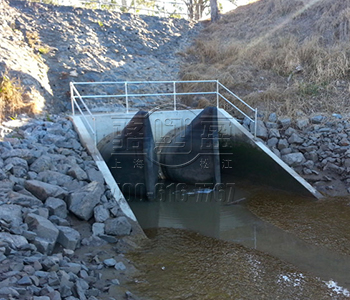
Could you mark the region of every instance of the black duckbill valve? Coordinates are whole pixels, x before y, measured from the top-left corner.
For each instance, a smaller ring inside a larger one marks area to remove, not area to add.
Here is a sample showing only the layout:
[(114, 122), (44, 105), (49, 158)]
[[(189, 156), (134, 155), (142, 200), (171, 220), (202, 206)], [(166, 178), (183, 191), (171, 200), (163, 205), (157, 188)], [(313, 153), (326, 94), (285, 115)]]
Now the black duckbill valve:
[(155, 145), (148, 113), (144, 111), (138, 111), (135, 115), (129, 122), (120, 134), (114, 133), (105, 138), (99, 145), (99, 149), (102, 156), (124, 195), (147, 196), (151, 201), (155, 196), (155, 190), (158, 179), (158, 171), (159, 167), (155, 150)]
[(170, 179), (176, 182), (191, 184), (202, 183), (221, 183), (220, 165), (218, 111), (216, 107), (207, 107), (186, 127), (175, 134), (169, 143), (164, 143), (160, 150), (160, 162), (162, 171), (166, 178)]

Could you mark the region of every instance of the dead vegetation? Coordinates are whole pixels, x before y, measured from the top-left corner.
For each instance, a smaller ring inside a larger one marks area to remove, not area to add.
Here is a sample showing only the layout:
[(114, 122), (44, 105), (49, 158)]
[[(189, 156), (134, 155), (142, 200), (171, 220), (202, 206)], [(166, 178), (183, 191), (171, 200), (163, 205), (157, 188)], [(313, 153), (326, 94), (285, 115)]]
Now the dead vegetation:
[(18, 79), (10, 78), (7, 71), (0, 77), (0, 121), (7, 119), (15, 119), (18, 114), (22, 113), (35, 114), (41, 112), (36, 102), (31, 100), (30, 93), (26, 92)]
[(350, 2), (341, 0), (261, 0), (246, 6), (241, 7), (224, 16), (218, 23), (207, 25), (201, 35), (187, 52), (188, 64), (182, 68), (182, 79), (189, 80), (217, 79), (240, 96), (251, 105), (265, 111), (275, 111), (281, 114), (293, 116), (302, 112), (309, 115), (315, 112), (340, 113), (348, 113), (350, 105)]

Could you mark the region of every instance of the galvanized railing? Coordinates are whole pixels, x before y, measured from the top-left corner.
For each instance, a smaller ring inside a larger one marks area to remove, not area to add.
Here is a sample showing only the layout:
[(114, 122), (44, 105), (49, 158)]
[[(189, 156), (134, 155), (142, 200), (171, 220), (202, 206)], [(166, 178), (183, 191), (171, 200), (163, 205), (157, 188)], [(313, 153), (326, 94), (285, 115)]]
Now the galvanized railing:
[[(217, 108), (220, 108), (220, 101), (221, 99), (245, 117), (254, 124), (254, 135), (256, 138), (257, 128), (257, 109), (252, 107), (222, 84), (217, 80), (195, 80), (191, 81), (136, 81), (114, 82), (71, 82), (70, 87), (72, 114), (75, 115), (75, 108), (77, 108), (85, 120), (96, 141), (96, 128), (94, 115), (84, 99), (102, 99), (121, 98), (125, 100), (125, 112), (129, 114), (131, 98), (138, 97), (148, 97), (171, 96), (173, 103), (172, 108), (175, 112), (177, 109), (179, 96), (187, 96), (191, 95), (196, 96), (203, 95), (212, 95), (216, 96), (216, 104)], [(123, 90), (123, 93), (119, 94), (95, 94), (81, 95), (77, 87), (101, 87), (107, 85), (111, 85), (119, 88), (119, 90)], [(163, 85), (172, 86), (172, 91), (152, 93), (145, 92), (137, 93), (134, 90), (130, 91), (130, 86), (147, 85)], [(215, 88), (210, 88), (206, 91), (199, 91), (183, 92), (179, 91), (178, 86), (185, 84), (205, 84), (209, 87), (210, 85)], [(230, 100), (227, 98), (230, 97), (236, 100), (255, 116), (251, 117)]]

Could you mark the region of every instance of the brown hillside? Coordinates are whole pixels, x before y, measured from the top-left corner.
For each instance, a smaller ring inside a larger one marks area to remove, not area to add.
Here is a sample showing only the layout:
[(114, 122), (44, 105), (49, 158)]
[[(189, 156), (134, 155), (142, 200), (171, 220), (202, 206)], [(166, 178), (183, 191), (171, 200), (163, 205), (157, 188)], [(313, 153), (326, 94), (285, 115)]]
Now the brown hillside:
[(182, 79), (211, 79), (216, 78), (234, 91), (250, 104), (268, 112), (276, 111), (280, 114), (294, 115), (301, 112), (309, 115), (315, 112), (338, 113), (349, 113), (350, 63), (350, 1), (338, 0), (262, 0), (239, 8), (223, 16), (219, 22), (214, 24), (208, 24), (194, 44), (186, 53), (188, 63), (182, 68)]

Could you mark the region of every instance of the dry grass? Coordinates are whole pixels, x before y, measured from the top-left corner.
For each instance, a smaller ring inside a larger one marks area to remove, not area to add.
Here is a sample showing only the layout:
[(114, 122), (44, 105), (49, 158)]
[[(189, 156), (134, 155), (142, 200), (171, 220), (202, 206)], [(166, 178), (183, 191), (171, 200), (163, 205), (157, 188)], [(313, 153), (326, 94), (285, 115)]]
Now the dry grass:
[(350, 2), (339, 0), (304, 0), (304, 2), (296, 0), (261, 0), (247, 6), (239, 8), (223, 17), (218, 23), (209, 25), (204, 29), (201, 35), (187, 52), (188, 63), (182, 70), (182, 76), (183, 80), (196, 79), (217, 79), (238, 94), (251, 105), (267, 111), (276, 111), (282, 114), (293, 116), (297, 113), (303, 112), (307, 114), (321, 111), (330, 113), (335, 112), (341, 113), (348, 112), (349, 103), (348, 96), (350, 81)]
[(0, 122), (8, 118), (16, 118), (17, 114), (24, 113), (34, 114), (39, 112), (36, 103), (30, 100), (29, 93), (25, 92), (20, 82), (17, 80), (9, 77), (8, 72), (5, 72), (0, 79)]

